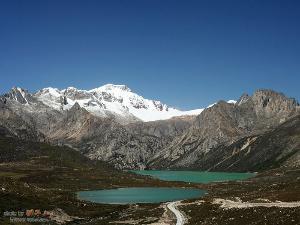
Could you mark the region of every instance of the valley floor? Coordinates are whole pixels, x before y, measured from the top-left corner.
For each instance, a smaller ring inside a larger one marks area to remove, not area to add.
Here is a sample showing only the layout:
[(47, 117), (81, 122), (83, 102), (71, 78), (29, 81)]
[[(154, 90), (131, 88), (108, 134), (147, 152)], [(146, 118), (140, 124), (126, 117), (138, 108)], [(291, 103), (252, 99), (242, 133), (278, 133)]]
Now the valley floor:
[[(96, 225), (128, 225), (132, 224), (175, 225), (177, 221), (185, 221), (185, 225), (286, 225), (300, 225), (300, 170), (278, 169), (262, 173), (251, 179), (242, 181), (221, 182), (206, 184), (194, 184), (175, 182), (167, 182), (151, 179), (147, 177), (115, 170), (100, 162), (94, 162), (85, 158), (77, 152), (70, 149), (63, 149), (45, 144), (19, 143), (13, 139), (0, 139), (0, 155), (7, 157), (0, 164), (0, 225), (10, 225), (9, 218), (3, 216), (5, 211), (12, 210), (38, 209), (51, 211), (53, 221), (49, 224), (55, 224), (59, 221), (69, 224)], [(76, 199), (75, 191), (123, 187), (190, 187), (208, 190), (208, 194), (199, 199), (183, 201), (179, 203), (161, 204), (104, 205), (81, 201)], [(14, 149), (24, 148), (29, 150), (22, 150), (22, 155), (10, 155), (9, 145)], [(27, 225), (33, 223), (13, 223), (21, 225)], [(38, 225), (46, 223), (34, 223)]]
[[(227, 182), (207, 184), (186, 184), (173, 182), (167, 183), (167, 185), (197, 187), (208, 190), (209, 194), (200, 199), (160, 204), (139, 204), (127, 206), (107, 205), (96, 204), (78, 201), (72, 197), (64, 200), (58, 198), (59, 201), (66, 201), (55, 205), (52, 201), (55, 196), (48, 196), (49, 198), (45, 204), (52, 204), (53, 208), (60, 207), (71, 216), (83, 218), (80, 220), (75, 220), (69, 223), (92, 225), (101, 224), (128, 224), (175, 225), (204, 225), (222, 225), (226, 224), (235, 225), (253, 225), (257, 224), (274, 225), (300, 225), (300, 197), (299, 193), (300, 187), (300, 170), (280, 172), (276, 170), (258, 176), (246, 181)], [(20, 197), (14, 192), (0, 190), (2, 208), (7, 206), (8, 201), (14, 202), (18, 201)], [(28, 185), (34, 188), (34, 192), (38, 192), (38, 198), (41, 190), (45, 194), (50, 192), (57, 195), (56, 189), (50, 190), (46, 187), (42, 189), (36, 185), (28, 183)], [(30, 201), (23, 197), (24, 205), (40, 207), (40, 201)], [(13, 172), (2, 172), (1, 178), (3, 182), (3, 176), (14, 176), (15, 182), (15, 186), (20, 176), (19, 172), (17, 177)], [(146, 181), (147, 185), (153, 185), (162, 186), (166, 184), (155, 181), (151, 184)], [(2, 218), (0, 224), (6, 225), (8, 221)], [(61, 191), (60, 195), (66, 195), (68, 192)], [(27, 193), (21, 194), (25, 197)], [(134, 185), (142, 185), (137, 183)]]
[[(287, 170), (285, 172), (273, 170), (247, 181), (232, 182), (226, 183), (217, 183), (206, 186), (206, 189), (210, 190), (207, 196), (199, 200), (194, 200), (174, 202), (165, 205), (165, 212), (160, 223), (150, 224), (153, 225), (164, 225), (169, 224), (180, 225), (184, 224), (189, 225), (220, 225), (228, 224), (237, 225), (243, 224), (246, 225), (258, 225), (262, 224), (269, 225), (300, 225), (300, 170), (295, 170), (291, 171)], [(173, 218), (173, 221), (166, 220), (166, 214), (170, 209), (176, 216), (175, 220), (173, 215), (169, 214), (169, 218)], [(204, 188), (202, 184), (200, 188)]]
[(199, 201), (185, 201), (179, 208), (184, 212), (188, 219), (187, 225), (222, 225), (226, 224), (235, 225), (262, 225), (300, 225), (300, 170), (274, 170), (260, 174), (256, 177), (246, 181), (231, 182), (225, 183), (216, 183), (208, 186), (209, 194)]

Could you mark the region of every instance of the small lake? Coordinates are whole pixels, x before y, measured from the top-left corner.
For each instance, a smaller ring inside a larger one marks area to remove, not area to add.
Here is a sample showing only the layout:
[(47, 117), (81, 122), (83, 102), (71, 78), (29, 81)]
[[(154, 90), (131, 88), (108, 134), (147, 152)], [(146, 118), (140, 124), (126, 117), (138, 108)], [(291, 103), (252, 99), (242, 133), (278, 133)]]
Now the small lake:
[(255, 174), (253, 173), (236, 173), (218, 172), (214, 172), (192, 171), (179, 171), (157, 170), (130, 170), (130, 172), (131, 172), (142, 175), (148, 175), (154, 178), (155, 178), (166, 181), (180, 181), (194, 183), (203, 183), (218, 182), (225, 181), (242, 180), (250, 178), (255, 176)]
[[(97, 203), (110, 204), (124, 204), (147, 203), (157, 203), (189, 199), (198, 198), (204, 195), (206, 192), (205, 190), (186, 188), (171, 188), (147, 187), (145, 188), (139, 187), (133, 188), (123, 188), (103, 190), (87, 191), (78, 192), (76, 196), (80, 199)], [(256, 174), (250, 173), (235, 173), (213, 172), (189, 171), (176, 171), (154, 170), (148, 170), (138, 171), (132, 170), (131, 172), (142, 175), (148, 175), (161, 180), (170, 181), (180, 181), (194, 183), (205, 183), (237, 180), (241, 180), (253, 177)]]
[(145, 203), (158, 203), (172, 201), (176, 201), (180, 200), (197, 198), (202, 196), (207, 192), (199, 189), (179, 188), (119, 188), (117, 189), (102, 190), (90, 191), (86, 191), (78, 192), (77, 195), (79, 199), (93, 202), (97, 203), (110, 204), (122, 204)]

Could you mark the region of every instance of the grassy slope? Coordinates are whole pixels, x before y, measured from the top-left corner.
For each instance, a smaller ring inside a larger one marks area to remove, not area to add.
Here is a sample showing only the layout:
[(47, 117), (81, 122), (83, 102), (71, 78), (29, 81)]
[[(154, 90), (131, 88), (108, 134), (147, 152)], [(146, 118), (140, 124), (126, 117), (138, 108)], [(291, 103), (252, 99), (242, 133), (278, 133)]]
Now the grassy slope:
[[(51, 210), (59, 207), (69, 214), (75, 216), (82, 217), (93, 222), (86, 224), (107, 224), (108, 221), (115, 220), (122, 216), (124, 220), (126, 217), (134, 219), (135, 217), (144, 218), (152, 216), (157, 218), (162, 214), (162, 210), (155, 205), (145, 205), (136, 209), (133, 214), (129, 206), (109, 205), (86, 203), (76, 200), (75, 192), (80, 190), (138, 186), (168, 186), (168, 183), (114, 170), (106, 164), (99, 161), (92, 161), (83, 156), (79, 153), (67, 147), (54, 147), (47, 144), (22, 141), (17, 139), (0, 136), (0, 211), (2, 216), (4, 210), (36, 209)], [(0, 224), (7, 224), (7, 220), (0, 217)], [(6, 188), (3, 192), (1, 188)]]
[(237, 196), (243, 201), (252, 202), (259, 202), (264, 201), (261, 199), (267, 199), (273, 202), (280, 201), (285, 202), (300, 201), (300, 169), (275, 169), (264, 172), (249, 180), (232, 182), (225, 182), (208, 184), (206, 188), (210, 194), (201, 199), (204, 201), (200, 204), (196, 204), (190, 201), (185, 201), (193, 204), (188, 204), (179, 208), (189, 217), (188, 225), (222, 225), (226, 224), (231, 225), (287, 225), (300, 225), (300, 207), (294, 208), (280, 208), (276, 207), (268, 208), (261, 207), (242, 209), (223, 209), (213, 203), (214, 199), (217, 198), (227, 199), (236, 201)]

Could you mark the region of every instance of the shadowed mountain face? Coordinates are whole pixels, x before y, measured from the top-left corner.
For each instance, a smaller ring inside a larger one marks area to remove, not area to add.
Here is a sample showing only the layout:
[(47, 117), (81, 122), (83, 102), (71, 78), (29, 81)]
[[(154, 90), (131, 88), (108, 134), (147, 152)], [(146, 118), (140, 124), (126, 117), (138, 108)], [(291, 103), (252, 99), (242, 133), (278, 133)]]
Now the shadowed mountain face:
[(300, 167), (300, 116), (297, 115), (272, 130), (262, 134), (245, 137), (227, 146), (221, 145), (217, 147), (212, 151), (210, 151), (197, 159), (191, 167), (203, 170), (228, 171), (258, 171), (272, 168), (280, 166), (289, 167)]
[(189, 127), (191, 123), (180, 120), (171, 120), (158, 122), (136, 123), (125, 126), (120, 124), (113, 119), (103, 118), (98, 118), (90, 114), (85, 110), (79, 107), (72, 107), (64, 117), (62, 123), (65, 124), (68, 129), (63, 128), (58, 124), (55, 132), (51, 133), (51, 138), (53, 141), (58, 140), (62, 143), (66, 144), (70, 144), (91, 158), (102, 160), (109, 162), (118, 168), (144, 168), (148, 159), (157, 152), (157, 150), (162, 148), (172, 141), (174, 136), (179, 135)]
[[(177, 138), (162, 151), (155, 155), (148, 165), (151, 167), (185, 168), (195, 164), (200, 159), (204, 158), (208, 154), (212, 154), (219, 145), (227, 146), (240, 139), (247, 136), (261, 134), (276, 127), (299, 112), (299, 104), (293, 99), (287, 98), (282, 94), (269, 90), (258, 90), (253, 96), (243, 95), (236, 104), (229, 104), (223, 101), (203, 111), (195, 120), (192, 126), (181, 136)], [(214, 166), (212, 163), (209, 168)]]
[(44, 135), (38, 131), (34, 125), (29, 120), (28, 122), (21, 117), (14, 109), (8, 105), (8, 100), (4, 97), (0, 97), (0, 127), (1, 133), (2, 133), (8, 136), (12, 136), (17, 137), (21, 139), (27, 140), (31, 140), (44, 141)]
[[(70, 108), (62, 110), (53, 108), (43, 102), (38, 98), (19, 88), (14, 88), (11, 92), (1, 97), (0, 104), (0, 126), (12, 135), (33, 140), (46, 140), (54, 144), (71, 146), (91, 158), (107, 161), (117, 168), (125, 169), (132, 168), (195, 168), (217, 170), (232, 170), (236, 171), (255, 170), (260, 166), (251, 164), (252, 160), (270, 164), (277, 162), (274, 158), (280, 150), (268, 151), (269, 159), (265, 160), (264, 152), (250, 159), (236, 152), (244, 152), (246, 143), (254, 143), (277, 127), (281, 130), (285, 122), (299, 113), (299, 104), (293, 99), (288, 98), (282, 94), (269, 90), (258, 90), (251, 97), (245, 94), (234, 104), (221, 101), (211, 107), (206, 109), (199, 116), (182, 116), (167, 120), (162, 120), (150, 122), (119, 122), (124, 117), (94, 115), (79, 104), (75, 102)], [(234, 167), (227, 164), (234, 163), (234, 159), (248, 162), (250, 163), (236, 163)], [(295, 129), (292, 131), (296, 135), (298, 131), (296, 122), (296, 128), (289, 126), (285, 130)], [(239, 142), (241, 147), (234, 150), (230, 147)], [(221, 162), (230, 155), (234, 155), (231, 161)], [(284, 155), (293, 154), (286, 151)], [(282, 136), (288, 135), (288, 130)], [(263, 160), (258, 160), (261, 154)], [(262, 151), (259, 147), (258, 152)]]

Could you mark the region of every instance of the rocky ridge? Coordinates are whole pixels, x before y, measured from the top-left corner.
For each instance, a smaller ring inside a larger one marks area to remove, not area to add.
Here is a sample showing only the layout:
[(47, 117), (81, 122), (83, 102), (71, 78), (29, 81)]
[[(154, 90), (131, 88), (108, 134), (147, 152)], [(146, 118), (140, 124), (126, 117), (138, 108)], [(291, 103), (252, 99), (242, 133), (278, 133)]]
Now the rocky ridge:
[(236, 104), (231, 104), (221, 101), (209, 108), (204, 110), (195, 120), (191, 127), (181, 136), (176, 138), (162, 151), (157, 153), (149, 163), (149, 167), (163, 167), (184, 168), (195, 164), (199, 159), (204, 158), (208, 154), (215, 151), (218, 146), (227, 146), (242, 138), (252, 135), (262, 134), (270, 130), (275, 128), (295, 115), (299, 114), (299, 104), (295, 99), (289, 98), (280, 93), (270, 90), (258, 90), (251, 96), (243, 95)]
[[(57, 101), (57, 107), (49, 106), (48, 102), (40, 100), (45, 94), (45, 90), (32, 94), (20, 88), (14, 88), (11, 92), (2, 96), (0, 102), (0, 125), (5, 131), (22, 138), (46, 141), (56, 145), (67, 145), (72, 147), (91, 158), (105, 161), (120, 169), (169, 168), (195, 168), (215, 170), (238, 170), (257, 169), (249, 165), (245, 167), (239, 164), (235, 167), (217, 166), (231, 152), (228, 148), (235, 143), (241, 142), (245, 146), (244, 140), (253, 143), (255, 139), (288, 121), (299, 113), (299, 105), (297, 101), (271, 90), (258, 90), (251, 96), (245, 94), (236, 102), (229, 103), (224, 101), (219, 102), (206, 109), (199, 116), (178, 116), (171, 119), (148, 122), (143, 122), (139, 120), (128, 120), (122, 122), (114, 116), (103, 116), (94, 113), (82, 106), (83, 102), (73, 101), (76, 99), (86, 99), (86, 92), (81, 92), (76, 89), (64, 89), (64, 98), (58, 95), (50, 101)], [(119, 86), (120, 91), (130, 91), (126, 86)], [(236, 147), (234, 152), (243, 151)], [(93, 95), (100, 89), (92, 91)], [(106, 95), (100, 98), (111, 98)], [(72, 100), (75, 104), (68, 104)], [(113, 101), (122, 102), (122, 100), (115, 100)], [(275, 150), (274, 155), (279, 154)], [(261, 163), (266, 162), (261, 159)]]

